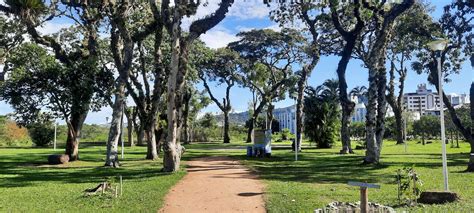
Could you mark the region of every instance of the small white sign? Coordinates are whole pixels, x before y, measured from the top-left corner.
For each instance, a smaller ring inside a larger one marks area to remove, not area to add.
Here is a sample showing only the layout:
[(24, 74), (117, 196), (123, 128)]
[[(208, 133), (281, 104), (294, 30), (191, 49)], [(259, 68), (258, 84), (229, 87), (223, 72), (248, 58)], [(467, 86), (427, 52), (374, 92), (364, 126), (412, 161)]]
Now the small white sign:
[(368, 188), (375, 188), (380, 189), (380, 185), (373, 184), (369, 183), (357, 182), (350, 181), (349, 180), (348, 185), (355, 186), (363, 187)]

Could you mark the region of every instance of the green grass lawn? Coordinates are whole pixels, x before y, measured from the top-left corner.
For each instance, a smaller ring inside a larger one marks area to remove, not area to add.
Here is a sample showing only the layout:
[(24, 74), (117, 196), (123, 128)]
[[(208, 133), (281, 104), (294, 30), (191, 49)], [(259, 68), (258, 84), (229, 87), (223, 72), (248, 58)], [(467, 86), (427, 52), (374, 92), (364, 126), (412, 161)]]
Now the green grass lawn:
[[(232, 145), (209, 144), (205, 145), (200, 144), (188, 146), (187, 157), (194, 157), (206, 155), (228, 155), (236, 158), (258, 172), (266, 185), (266, 205), (268, 212), (311, 212), (315, 209), (322, 207), (333, 201), (355, 202), (359, 200), (359, 191), (357, 187), (348, 186), (347, 181), (357, 181), (381, 184), (381, 189), (369, 189), (369, 200), (391, 206), (398, 206), (397, 187), (395, 177), (397, 169), (413, 166), (424, 182), (423, 190), (443, 190), (443, 183), (441, 157), (441, 143), (423, 145), (410, 142), (406, 153), (403, 145), (397, 145), (392, 141), (386, 141), (382, 153), (382, 164), (377, 166), (361, 166), (365, 150), (357, 150), (355, 155), (338, 155), (339, 147), (335, 147), (331, 149), (307, 149), (300, 153), (298, 162), (294, 162), (294, 153), (289, 150), (273, 150), (272, 158), (264, 159), (246, 158), (243, 150), (220, 149), (216, 150), (208, 149), (212, 146), (219, 148), (228, 148)], [(461, 143), (461, 148), (448, 148), (450, 190), (456, 192), (462, 197), (460, 202), (444, 205), (426, 205), (413, 208), (400, 207), (396, 210), (408, 210), (412, 212), (474, 212), (474, 174), (462, 172), (465, 170), (469, 151), (469, 144)], [(239, 142), (236, 146), (243, 146)]]
[[(127, 148), (125, 158), (122, 162), (123, 166), (118, 169), (103, 168), (105, 153), (105, 147), (89, 147), (80, 149), (81, 161), (70, 163), (64, 166), (51, 166), (45, 165), (46, 156), (55, 153), (50, 149), (28, 148), (18, 148), (14, 149), (0, 148), (0, 212), (114, 212), (156, 212), (163, 204), (163, 199), (168, 190), (180, 179), (184, 176), (185, 172), (178, 172), (174, 174), (168, 174), (160, 172), (162, 165), (161, 160), (155, 162), (143, 160), (146, 152), (145, 147)], [(121, 174), (123, 178), (123, 196), (116, 198), (109, 196), (96, 196), (88, 197), (83, 195), (84, 189), (96, 187), (100, 182), (109, 179), (113, 182)], [(56, 153), (62, 153), (61, 149)]]
[[(163, 204), (163, 198), (169, 189), (185, 175), (184, 170), (174, 174), (160, 173), (162, 166), (161, 159), (155, 162), (143, 160), (145, 153), (145, 147), (127, 148), (123, 166), (118, 169), (103, 168), (105, 147), (92, 146), (80, 149), (81, 161), (70, 163), (64, 166), (49, 166), (45, 164), (46, 156), (53, 153), (52, 149), (26, 148), (0, 148), (0, 212), (56, 212), (60, 211), (75, 212), (109, 211), (118, 212), (156, 212)], [(403, 146), (397, 145), (392, 141), (387, 141), (384, 146), (382, 156), (382, 164), (377, 166), (361, 166), (364, 151), (357, 150), (355, 155), (338, 155), (339, 147), (328, 149), (305, 149), (299, 156), (299, 162), (294, 162), (294, 153), (287, 149), (273, 149), (272, 158), (264, 159), (246, 158), (245, 151), (246, 142), (235, 142), (230, 144), (210, 143), (187, 145), (183, 161), (202, 156), (232, 156), (255, 170), (266, 185), (265, 198), (268, 212), (311, 212), (316, 208), (320, 208), (333, 201), (356, 202), (359, 198), (359, 189), (347, 185), (347, 181), (357, 181), (381, 184), (382, 188), (369, 190), (369, 200), (391, 206), (398, 205), (395, 177), (396, 170), (408, 166), (414, 166), (423, 181), (425, 190), (441, 190), (443, 181), (441, 169), (441, 147), (439, 143), (423, 145), (410, 142), (407, 154)], [(461, 202), (445, 205), (429, 205), (408, 209), (411, 212), (474, 212), (474, 174), (462, 172), (466, 167), (469, 144), (461, 142), (461, 148), (448, 148), (450, 188), (461, 196)], [(124, 193), (122, 197), (114, 198), (107, 196), (86, 197), (82, 195), (85, 189), (94, 187), (104, 180), (118, 177), (122, 174), (124, 181)], [(289, 146), (290, 142), (272, 144)]]

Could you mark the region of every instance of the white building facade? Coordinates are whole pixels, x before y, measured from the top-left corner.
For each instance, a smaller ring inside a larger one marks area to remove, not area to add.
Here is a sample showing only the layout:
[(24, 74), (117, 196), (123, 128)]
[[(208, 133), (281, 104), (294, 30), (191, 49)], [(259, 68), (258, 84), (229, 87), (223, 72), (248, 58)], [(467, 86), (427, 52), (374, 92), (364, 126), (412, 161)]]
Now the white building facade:
[(280, 131), (286, 128), (289, 129), (292, 134), (296, 134), (296, 107), (297, 106), (293, 105), (288, 107), (275, 109), (274, 108), (273, 113), (274, 119), (278, 120), (279, 122)]
[(452, 94), (448, 94), (447, 96), (453, 106), (461, 106), (465, 104), (469, 104), (470, 103), (469, 96), (466, 94), (461, 94), (459, 95), (455, 93), (450, 93)]
[(351, 120), (353, 122), (365, 122), (366, 118), (367, 110), (365, 104), (362, 102), (355, 104), (355, 106), (354, 111), (352, 115)]
[(404, 103), (405, 109), (409, 112), (417, 112), (421, 115), (430, 114), (436, 114), (435, 111), (439, 111), (440, 107), (440, 100), (439, 95), (431, 90), (426, 88), (426, 84), (420, 84), (417, 89), (415, 93), (405, 93), (403, 99), (404, 97)]

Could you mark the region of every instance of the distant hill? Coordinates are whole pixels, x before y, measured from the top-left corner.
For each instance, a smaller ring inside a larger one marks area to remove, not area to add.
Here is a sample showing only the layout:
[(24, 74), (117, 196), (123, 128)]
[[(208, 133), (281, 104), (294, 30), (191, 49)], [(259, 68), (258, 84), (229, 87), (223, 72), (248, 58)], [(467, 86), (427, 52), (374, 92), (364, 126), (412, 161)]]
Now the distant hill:
[[(230, 113), (229, 117), (230, 123), (237, 125), (245, 125), (245, 123), (248, 119), (248, 111), (244, 111), (246, 112), (234, 113)], [(219, 124), (220, 124), (223, 122), (224, 118), (222, 114), (218, 115), (217, 114), (216, 118)]]

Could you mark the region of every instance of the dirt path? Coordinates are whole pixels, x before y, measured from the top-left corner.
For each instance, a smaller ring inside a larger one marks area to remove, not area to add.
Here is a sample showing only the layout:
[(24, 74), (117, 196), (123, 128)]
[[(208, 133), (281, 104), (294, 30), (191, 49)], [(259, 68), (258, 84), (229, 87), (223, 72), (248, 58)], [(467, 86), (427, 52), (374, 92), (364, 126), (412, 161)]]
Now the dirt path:
[(217, 212), (221, 213), (226, 212), (265, 212), (263, 197), (263, 185), (251, 171), (240, 164), (239, 162), (227, 157), (207, 157), (193, 160), (188, 162), (188, 174), (176, 185), (171, 190), (166, 197), (164, 206), (159, 212), (173, 213), (174, 212), (184, 213), (189, 212)]

